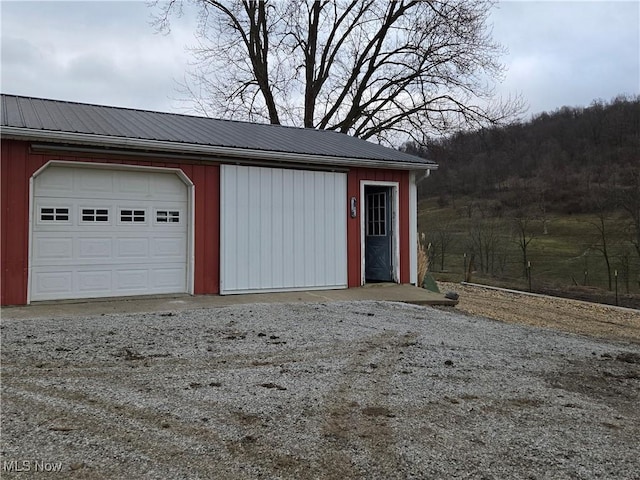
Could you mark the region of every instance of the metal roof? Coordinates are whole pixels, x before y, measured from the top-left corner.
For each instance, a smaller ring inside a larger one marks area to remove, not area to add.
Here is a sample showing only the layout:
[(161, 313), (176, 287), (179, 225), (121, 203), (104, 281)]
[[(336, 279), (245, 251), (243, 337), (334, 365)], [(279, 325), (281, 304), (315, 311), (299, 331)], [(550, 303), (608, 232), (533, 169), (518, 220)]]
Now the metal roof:
[(173, 151), (181, 151), (198, 152), (198, 147), (203, 147), (202, 153), (215, 151), (210, 147), (220, 147), (222, 152), (252, 152), (255, 159), (263, 152), (273, 158), (273, 153), (281, 153), (292, 159), (298, 154), (308, 159), (323, 157), (326, 163), (331, 157), (357, 165), (364, 163), (386, 164), (389, 168), (436, 168), (435, 164), (428, 160), (337, 132), (225, 120), (194, 116), (114, 107), (2, 94), (1, 99), (1, 115), (3, 136), (29, 133), (29, 138), (54, 139), (73, 138), (91, 145), (100, 144), (99, 140), (109, 140), (112, 147), (115, 139), (121, 139), (123, 146), (156, 149), (170, 145)]

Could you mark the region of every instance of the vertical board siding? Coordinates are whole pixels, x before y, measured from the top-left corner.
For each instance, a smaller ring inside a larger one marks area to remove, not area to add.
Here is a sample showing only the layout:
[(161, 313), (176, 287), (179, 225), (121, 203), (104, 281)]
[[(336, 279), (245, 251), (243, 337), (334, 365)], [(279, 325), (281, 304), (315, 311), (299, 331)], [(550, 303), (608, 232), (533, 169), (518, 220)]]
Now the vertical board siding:
[(222, 165), (221, 173), (222, 218), (221, 222), (222, 248), (222, 270), (221, 293), (241, 293), (255, 291), (295, 290), (304, 288), (347, 287), (346, 236), (346, 212), (343, 207), (346, 191), (346, 175), (337, 173), (228, 165)]
[[(204, 247), (199, 256), (196, 250), (196, 272), (199, 267), (198, 263), (202, 262), (200, 268), (204, 269), (204, 282), (195, 293), (211, 294), (219, 293), (220, 237), (220, 169), (219, 165), (206, 165), (205, 170), (206, 180), (200, 193), (205, 199), (204, 205), (205, 225), (203, 235), (203, 239)], [(198, 195), (198, 188), (196, 185), (196, 198)]]
[(7, 247), (8, 233), (8, 228), (5, 228), (5, 222), (8, 215), (8, 176), (6, 173), (8, 165), (9, 151), (8, 145), (5, 141), (0, 144), (0, 172), (3, 172), (0, 176), (0, 217), (1, 221), (0, 236), (0, 247), (1, 269), (2, 281), (0, 287), (0, 304), (5, 305), (5, 291), (6, 279), (5, 272), (7, 271), (8, 251)]
[(2, 243), (1, 256), (2, 268), (2, 276), (0, 280), (0, 304), (5, 305), (24, 305), (27, 301), (28, 264), (29, 256), (29, 182), (32, 175), (49, 161), (56, 160), (163, 167), (168, 166), (181, 169), (195, 185), (195, 253), (194, 292), (200, 294), (213, 294), (219, 292), (219, 168), (218, 164), (204, 165), (163, 161), (160, 157), (156, 160), (142, 160), (138, 157), (102, 157), (97, 154), (80, 155), (76, 154), (37, 154), (29, 151), (29, 142), (13, 140), (1, 140), (2, 200), (1, 237)]
[(2, 163), (1, 168), (2, 176), (7, 178), (3, 185), (3, 194), (2, 217), (2, 238), (3, 242), (2, 275), (1, 287), (2, 291), (2, 304), (5, 305), (26, 303), (26, 294), (28, 246), (27, 240), (28, 230), (28, 179), (25, 183), (27, 159), (27, 150), (20, 145), (13, 142), (2, 141)]
[(356, 287), (361, 285), (361, 249), (360, 212), (360, 182), (364, 180), (396, 182), (399, 184), (399, 206), (400, 272), (400, 283), (409, 283), (410, 279), (409, 208), (409, 172), (405, 171), (355, 168), (348, 172), (348, 198), (356, 197), (358, 204), (358, 216), (354, 218), (348, 217), (347, 225), (348, 235), (348, 287)]

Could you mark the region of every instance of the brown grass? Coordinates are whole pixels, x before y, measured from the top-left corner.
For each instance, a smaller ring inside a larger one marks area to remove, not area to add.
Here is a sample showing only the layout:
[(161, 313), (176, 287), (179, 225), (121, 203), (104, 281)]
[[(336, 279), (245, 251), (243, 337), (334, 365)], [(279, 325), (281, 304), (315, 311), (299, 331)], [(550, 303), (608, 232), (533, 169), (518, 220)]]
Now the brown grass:
[(427, 271), (428, 271), (429, 263), (426, 246), (425, 245), (425, 234), (421, 233), (418, 238), (417, 253), (417, 264), (418, 262), (417, 272), (418, 276), (417, 283), (418, 287), (422, 287), (424, 277)]

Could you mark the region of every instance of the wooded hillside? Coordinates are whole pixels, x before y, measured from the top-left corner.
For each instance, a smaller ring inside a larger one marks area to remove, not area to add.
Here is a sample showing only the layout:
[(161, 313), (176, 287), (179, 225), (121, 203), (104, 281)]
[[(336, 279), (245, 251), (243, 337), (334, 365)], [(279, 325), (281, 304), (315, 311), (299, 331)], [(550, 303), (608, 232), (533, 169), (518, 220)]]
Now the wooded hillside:
[[(541, 114), (524, 123), (460, 133), (448, 138), (431, 140), (425, 147), (406, 145), (406, 150), (433, 160), (439, 164), (439, 170), (420, 182), (418, 192), (420, 203), (419, 228), (430, 245), (431, 271), (460, 271), (451, 279), (466, 278), (471, 270), (495, 283), (527, 283), (527, 266), (531, 261), (539, 285), (550, 283), (572, 286), (596, 286), (614, 290), (617, 272), (626, 289), (631, 292), (640, 290), (640, 97), (620, 97), (608, 102), (597, 101), (587, 108), (564, 107), (554, 112)], [(463, 272), (462, 256), (473, 262), (469, 272)]]
[(528, 122), (472, 132), (461, 133), (449, 138), (432, 140), (425, 149), (409, 145), (406, 150), (434, 160), (440, 165), (439, 170), (421, 184), (419, 198), (441, 197), (443, 202), (454, 201), (456, 197), (467, 196), (498, 200), (501, 207), (521, 207), (524, 201), (542, 203), (551, 212), (573, 213), (594, 212), (594, 188), (614, 189), (632, 187), (640, 167), (640, 97), (619, 97), (609, 103), (597, 101), (587, 108), (564, 107), (552, 113), (542, 113)]

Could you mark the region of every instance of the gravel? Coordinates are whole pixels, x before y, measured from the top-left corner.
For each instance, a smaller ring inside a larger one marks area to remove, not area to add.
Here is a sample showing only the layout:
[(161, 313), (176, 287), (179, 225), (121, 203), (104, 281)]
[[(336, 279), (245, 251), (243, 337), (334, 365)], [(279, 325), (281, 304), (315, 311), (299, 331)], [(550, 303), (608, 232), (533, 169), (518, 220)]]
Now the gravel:
[(2, 478), (23, 478), (26, 472), (59, 470), (58, 478), (221, 479), (331, 479), (514, 478), (543, 479), (640, 478), (640, 346), (633, 342), (603, 340), (422, 307), (386, 302), (352, 302), (324, 304), (259, 304), (176, 312), (2, 321)]

